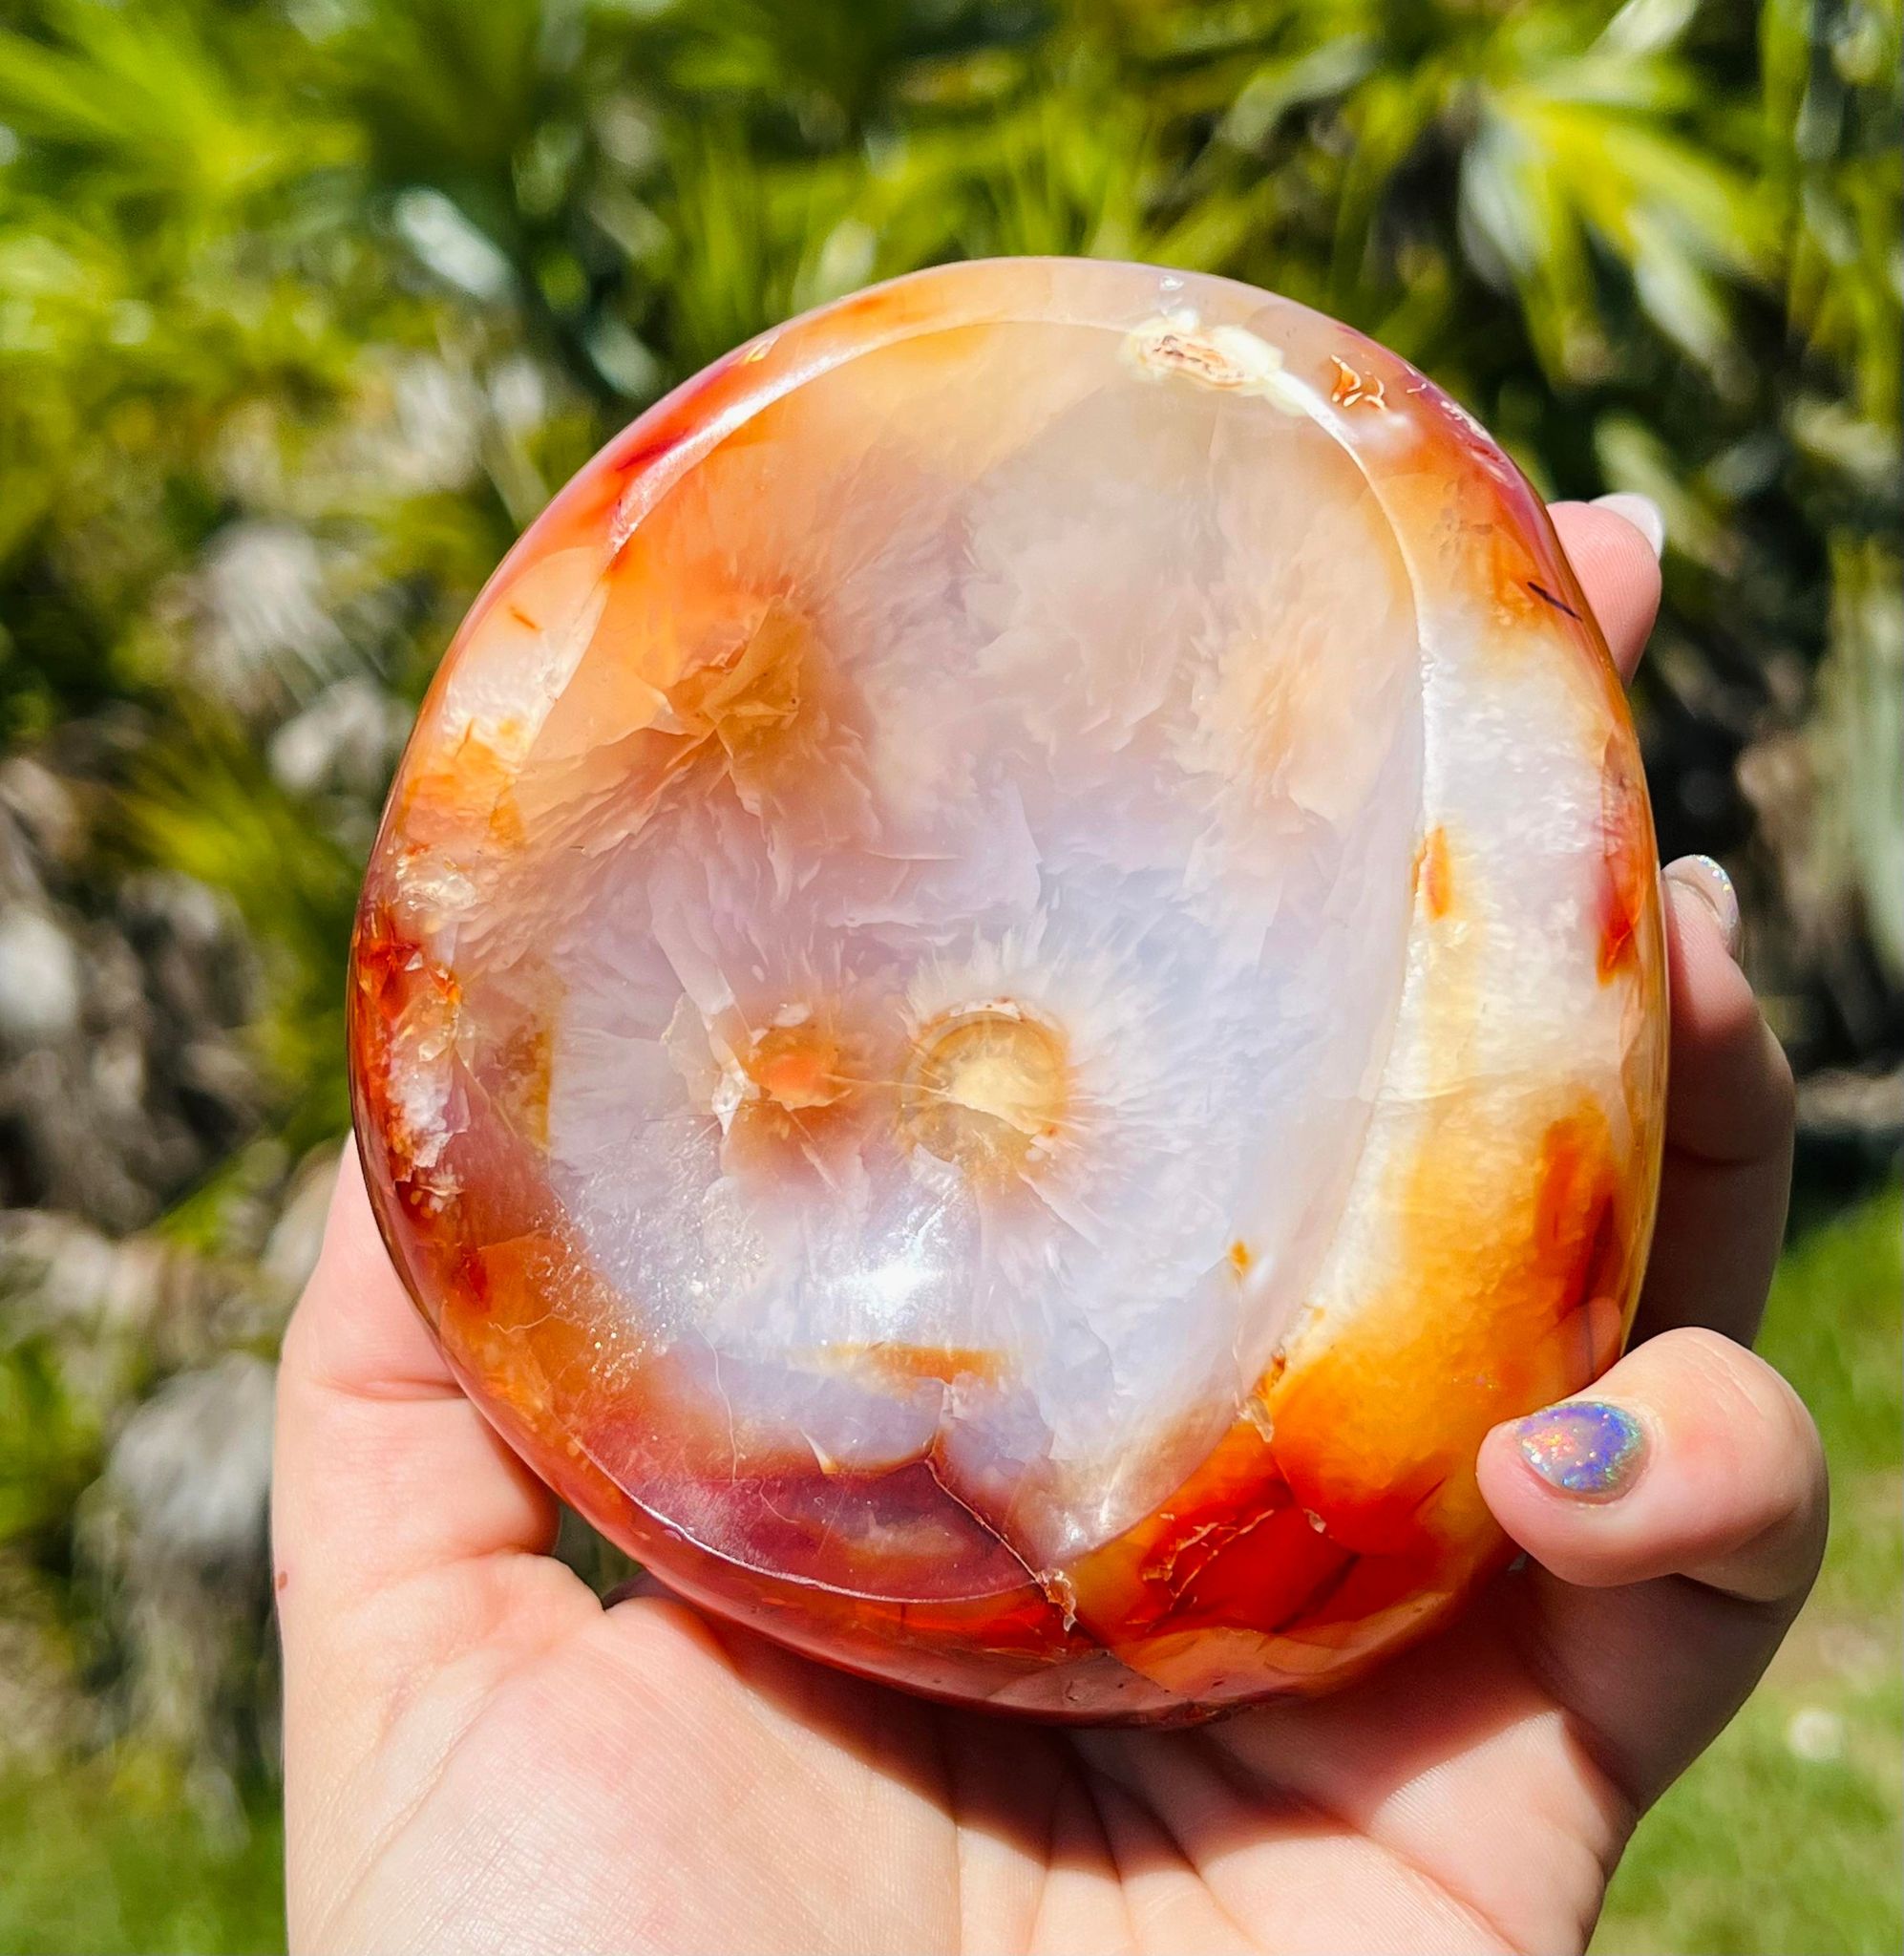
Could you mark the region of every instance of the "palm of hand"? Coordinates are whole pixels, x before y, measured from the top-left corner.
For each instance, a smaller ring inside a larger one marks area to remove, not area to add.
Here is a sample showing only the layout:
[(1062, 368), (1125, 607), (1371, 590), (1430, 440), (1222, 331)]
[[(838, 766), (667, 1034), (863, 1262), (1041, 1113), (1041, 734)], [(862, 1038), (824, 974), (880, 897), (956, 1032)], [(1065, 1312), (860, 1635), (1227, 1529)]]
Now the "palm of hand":
[[(1682, 1678), (1628, 1671), (1697, 1603), (1706, 1638), (1728, 1635), (1729, 1600), (1664, 1581), (1635, 1621), (1578, 1620), (1544, 1572), (1504, 1575), (1468, 1621), (1347, 1696), (1256, 1712), (1196, 1730), (1063, 1733), (945, 1710), (815, 1668), (751, 1638), (718, 1636), (684, 1606), (644, 1595), (604, 1611), (561, 1565), (521, 1549), (419, 1576), (364, 1623), (364, 1634), (430, 1649), (430, 1683), (396, 1712), (366, 1774), (307, 1843), (348, 1879), (310, 1895), (309, 1945), (391, 1947), (392, 1924), (410, 1924), (414, 1944), (499, 1948), (1551, 1949), (1580, 1947), (1637, 1811), (1732, 1708), (1728, 1680), (1638, 1786), (1616, 1783), (1621, 1735), (1593, 1732), (1571, 1703), (1600, 1675), (1623, 1684), (1625, 1732), (1675, 1717)], [(324, 1854), (320, 1837), (337, 1826), (361, 1853)]]
[[(275, 1512), (286, 1660), (290, 1923), (294, 1946), (480, 1949), (1566, 1949), (1582, 1947), (1636, 1817), (1737, 1709), (1804, 1597), (1823, 1541), (1823, 1476), (1814, 1434), (1788, 1389), (1745, 1350), (1777, 1249), (1789, 1160), (1789, 1080), (1713, 918), (1690, 891), (1676, 891), (1671, 917), (1675, 1072), (1661, 1221), (1635, 1348), (1599, 1387), (1648, 1429), (1647, 1465), (1630, 1494), (1596, 1508), (1537, 1482), (1499, 1430), (1482, 1450), (1481, 1488), (1506, 1530), (1540, 1564), (1499, 1577), (1466, 1619), (1345, 1695), (1259, 1709), (1197, 1730), (1063, 1732), (942, 1709), (824, 1670), (652, 1593), (603, 1605), (551, 1557), (555, 1504), (462, 1398), (384, 1259), (354, 1164), (346, 1164), (322, 1263), (286, 1343)], [(1562, 532), (1624, 668), (1637, 659), (1659, 587), (1646, 544), (1616, 516), (1562, 511)]]
[(507, 1948), (1459, 1949), (1577, 1947), (1634, 1812), (1522, 1651), (1542, 1618), (1537, 1577), (1504, 1577), (1478, 1622), (1401, 1662), (1372, 1690), (1182, 1732), (1061, 1733), (947, 1711), (808, 1666), (750, 1639), (730, 1648), (680, 1605), (641, 1597), (606, 1612), (561, 1565), (524, 1555), (512, 1563), (428, 1576), (399, 1606), (413, 1637), (459, 1622), (476, 1632), (396, 1715), (367, 1784), (333, 1823), (375, 1843), (334, 1892), (315, 1894), (304, 1936), (312, 1947), (391, 1946), (392, 1924), (412, 1924), (410, 1941)]

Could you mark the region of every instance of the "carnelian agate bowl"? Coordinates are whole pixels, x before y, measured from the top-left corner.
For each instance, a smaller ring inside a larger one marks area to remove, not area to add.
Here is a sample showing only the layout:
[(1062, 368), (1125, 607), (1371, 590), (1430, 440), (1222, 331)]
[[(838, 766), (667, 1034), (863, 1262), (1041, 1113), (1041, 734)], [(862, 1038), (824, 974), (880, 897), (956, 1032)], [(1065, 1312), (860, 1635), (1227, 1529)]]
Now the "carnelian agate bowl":
[(1631, 1315), (1657, 1187), (1664, 1073), (1661, 926), (1649, 810), (1619, 684), (1540, 502), (1469, 415), (1397, 357), (1320, 315), (1237, 284), (1129, 265), (1033, 260), (947, 266), (864, 292), (765, 335), (690, 382), (617, 437), (553, 502), (501, 566), (452, 645), (395, 782), (355, 931), (350, 1024), (357, 1126), (377, 1216), (399, 1271), (475, 1402), (560, 1495), (687, 1598), (830, 1663), (943, 1698), (1071, 1720), (1165, 1720), (1341, 1683), (1445, 1619), (1502, 1558), (1472, 1468), (1489, 1427), (1584, 1386), (1614, 1358)]

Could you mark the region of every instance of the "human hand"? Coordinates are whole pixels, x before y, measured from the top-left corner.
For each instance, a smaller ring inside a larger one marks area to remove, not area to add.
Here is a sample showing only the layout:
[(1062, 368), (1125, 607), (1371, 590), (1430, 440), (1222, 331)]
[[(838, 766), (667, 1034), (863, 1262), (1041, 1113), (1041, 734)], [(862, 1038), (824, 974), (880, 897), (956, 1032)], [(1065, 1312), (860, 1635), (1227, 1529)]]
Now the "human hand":
[[(1825, 1538), (1825, 1473), (1815, 1430), (1788, 1387), (1748, 1351), (1782, 1237), (1792, 1132), (1790, 1075), (1732, 954), (1728, 891), (1680, 864), (1668, 875), (1673, 1068), (1661, 1215), (1633, 1348), (1590, 1393), (1605, 1413), (1565, 1429), (1496, 1429), (1481, 1450), (1482, 1492), (1530, 1563), (1496, 1580), (1460, 1623), (1341, 1696), (1260, 1708), (1194, 1731), (1053, 1731), (931, 1705), (816, 1667), (649, 1589), (606, 1606), (552, 1555), (557, 1505), (460, 1393), (383, 1253), (353, 1156), (346, 1156), (321, 1261), (287, 1333), (281, 1376), (274, 1527), (285, 1658), (288, 1911), (292, 1946), (309, 1950), (1368, 1950), (1579, 1949), (1634, 1822), (1744, 1701), (1809, 1588)], [(1640, 530), (1606, 507), (1560, 505), (1555, 519), (1623, 673), (1636, 664), (1659, 599), (1658, 565)], [(1540, 1477), (1572, 1434), (1598, 1442), (1600, 1486), (1574, 1492)]]

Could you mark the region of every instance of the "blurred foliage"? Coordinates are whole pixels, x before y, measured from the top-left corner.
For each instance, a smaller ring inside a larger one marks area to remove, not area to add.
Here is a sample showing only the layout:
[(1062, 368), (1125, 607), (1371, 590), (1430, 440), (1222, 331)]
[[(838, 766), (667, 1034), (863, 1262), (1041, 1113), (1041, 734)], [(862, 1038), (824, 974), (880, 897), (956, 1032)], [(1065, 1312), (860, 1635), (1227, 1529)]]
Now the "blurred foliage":
[[(1554, 494), (1637, 487), (1663, 503), (1671, 536), (1666, 619), (1644, 697), (1665, 843), (1727, 855), (1767, 920), (1762, 972), (1803, 1059), (1847, 1061), (1898, 1044), (1904, 925), (1904, 588), (1899, 577), (1898, 0), (1773, 0), (1758, 14), (1691, 0), (1228, 0), (1217, 6), (1157, 0), (17, 0), (0, 55), (0, 714), (13, 741), (45, 745), (106, 714), (109, 776), (139, 756), (133, 853), (236, 890), (268, 966), (264, 1030), (275, 1087), (309, 1096), (307, 1130), (336, 1119), (328, 885), (349, 882), (388, 751), (361, 741), (365, 684), (410, 700), (487, 567), (557, 483), (620, 421), (743, 336), (862, 282), (950, 256), (1035, 251), (1113, 253), (1228, 272), (1326, 308), (1397, 347), (1451, 386)], [(292, 895), (259, 904), (289, 845)]]
[[(1904, 658), (1900, 0), (10, 0), (0, 14), (0, 1760), (107, 1746), (177, 1783), (213, 1825), (240, 1828), (271, 1754), (260, 1434), (273, 1337), (312, 1253), (330, 1146), (342, 1130), (342, 964), (355, 883), (410, 712), (457, 619), (518, 529), (607, 434), (710, 358), (792, 311), (919, 264), (989, 252), (1130, 256), (1240, 276), (1346, 317), (1435, 373), (1555, 496), (1640, 489), (1667, 514), (1666, 606), (1640, 701), (1663, 846), (1722, 855), (1745, 886), (1755, 973), (1802, 1068), (1813, 1201), (1894, 1161), (1904, 1116)], [(1814, 1297), (1821, 1340), (1836, 1338), (1859, 1272)], [(1861, 1607), (1894, 1606), (1891, 1551)]]
[(0, 1836), (8, 1844), (8, 1881), (0, 1890), (0, 1950), (11, 1956), (48, 1956), (48, 1952), (127, 1952), (127, 1956), (256, 1956), (284, 1947), (283, 1830), (274, 1797), (261, 1788), (244, 1814), (243, 1832), (213, 1831), (178, 1797), (179, 1787), (93, 1762), (61, 1776), (0, 1775)]

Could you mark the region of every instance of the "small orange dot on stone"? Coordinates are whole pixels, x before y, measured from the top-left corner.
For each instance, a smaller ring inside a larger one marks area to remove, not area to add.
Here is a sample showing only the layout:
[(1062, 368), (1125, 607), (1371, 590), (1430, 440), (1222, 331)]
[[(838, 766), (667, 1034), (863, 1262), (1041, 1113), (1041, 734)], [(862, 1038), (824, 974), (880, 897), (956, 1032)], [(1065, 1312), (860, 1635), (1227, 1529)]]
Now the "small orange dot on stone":
[(1437, 824), (1425, 836), (1418, 849), (1415, 865), (1415, 883), (1429, 917), (1438, 921), (1449, 914), (1453, 899), (1449, 853), (1445, 830)]

